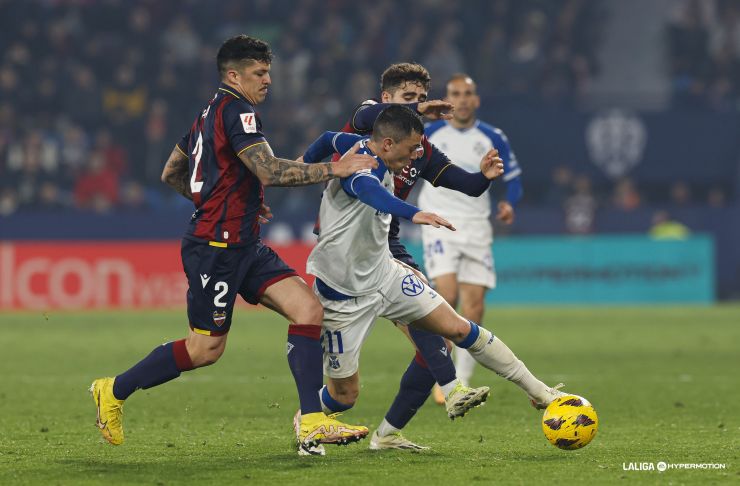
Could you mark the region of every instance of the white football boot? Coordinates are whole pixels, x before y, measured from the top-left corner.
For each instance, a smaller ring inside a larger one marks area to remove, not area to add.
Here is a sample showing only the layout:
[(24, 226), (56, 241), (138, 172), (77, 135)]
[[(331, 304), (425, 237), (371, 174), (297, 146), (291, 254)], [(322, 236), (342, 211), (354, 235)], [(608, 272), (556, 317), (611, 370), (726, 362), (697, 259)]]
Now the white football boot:
[(406, 438), (399, 432), (389, 434), (383, 437), (379, 436), (377, 429), (373, 434), (370, 441), (369, 449), (372, 450), (396, 449), (421, 451), (422, 450), (429, 450), (429, 447), (416, 444)]
[(445, 398), (446, 409), (449, 418), (453, 420), (459, 417), (463, 417), (467, 412), (473, 408), (483, 405), (487, 399), (490, 392), (490, 388), (486, 386), (476, 388), (472, 388), (459, 382), (451, 392)]

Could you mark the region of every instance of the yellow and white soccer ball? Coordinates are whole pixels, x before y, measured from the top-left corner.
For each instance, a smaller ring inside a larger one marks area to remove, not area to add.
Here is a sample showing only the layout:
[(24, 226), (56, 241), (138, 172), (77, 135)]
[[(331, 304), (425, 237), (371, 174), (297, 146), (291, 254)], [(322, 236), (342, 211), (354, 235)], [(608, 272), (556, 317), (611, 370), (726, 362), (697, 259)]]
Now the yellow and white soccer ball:
[(573, 394), (555, 399), (545, 410), (542, 422), (543, 431), (549, 442), (560, 449), (569, 450), (579, 449), (590, 443), (596, 434), (598, 427), (598, 418), (593, 406), (584, 398)]

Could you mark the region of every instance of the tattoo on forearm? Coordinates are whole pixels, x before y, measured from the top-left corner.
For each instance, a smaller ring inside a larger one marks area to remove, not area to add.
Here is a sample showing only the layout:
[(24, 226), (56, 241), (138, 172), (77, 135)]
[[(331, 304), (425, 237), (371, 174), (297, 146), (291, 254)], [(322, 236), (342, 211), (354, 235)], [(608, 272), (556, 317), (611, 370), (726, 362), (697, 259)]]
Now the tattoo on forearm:
[(308, 164), (275, 157), (270, 147), (266, 142), (255, 146), (240, 155), (240, 158), (245, 164), (265, 185), (278, 186), (297, 186), (313, 184), (329, 180), (334, 177), (331, 163)]
[(173, 188), (176, 191), (187, 199), (192, 200), (192, 195), (190, 187), (189, 166), (189, 159), (175, 149), (171, 154), (166, 164), (163, 175), (163, 181)]

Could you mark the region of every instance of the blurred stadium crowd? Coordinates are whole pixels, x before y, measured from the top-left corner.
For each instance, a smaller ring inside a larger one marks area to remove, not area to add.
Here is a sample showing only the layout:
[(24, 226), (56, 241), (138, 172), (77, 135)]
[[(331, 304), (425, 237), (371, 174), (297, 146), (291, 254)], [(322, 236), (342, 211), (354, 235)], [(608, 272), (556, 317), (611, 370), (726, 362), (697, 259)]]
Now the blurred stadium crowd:
[[(503, 99), (562, 107), (574, 107), (599, 69), (596, 55), (605, 14), (602, 0), (482, 0), (459, 2), (428, 0), (357, 2), (346, 0), (224, 0), (217, 3), (186, 0), (53, 0), (30, 2), (0, 0), (2, 56), (0, 60), (0, 216), (26, 209), (76, 208), (100, 212), (112, 209), (155, 209), (188, 203), (169, 193), (158, 180), (164, 160), (217, 86), (214, 53), (225, 37), (245, 32), (269, 41), (274, 49), (273, 86), (267, 102), (259, 107), (270, 142), (278, 156), (295, 157), (324, 129), (340, 129), (354, 104), (378, 94), (379, 73), (393, 61), (417, 60), (431, 71), (435, 96), (440, 96), (444, 78), (460, 70), (472, 74), (492, 103)], [(740, 50), (740, 6), (730, 1), (688, 1), (665, 30), (675, 103), (734, 110), (738, 100), (738, 54)], [(554, 172), (552, 192), (528, 203), (585, 205), (600, 197), (619, 205), (640, 205), (641, 195), (629, 179), (616, 184), (611, 195), (594, 195), (589, 180), (564, 168)], [(311, 187), (283, 192), (279, 202), (284, 210), (297, 209), (322, 189)], [(676, 187), (671, 198), (691, 198), (690, 187)], [(723, 205), (725, 194), (710, 195), (710, 201)]]

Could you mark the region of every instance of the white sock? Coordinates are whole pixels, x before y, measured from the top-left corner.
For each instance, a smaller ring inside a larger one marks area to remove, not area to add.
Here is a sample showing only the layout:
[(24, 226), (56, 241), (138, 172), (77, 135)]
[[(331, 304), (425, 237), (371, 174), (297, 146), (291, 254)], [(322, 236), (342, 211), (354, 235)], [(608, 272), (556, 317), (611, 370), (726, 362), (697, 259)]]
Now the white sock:
[(456, 379), (444, 385), (440, 385), (440, 389), (441, 389), (443, 393), (445, 398), (447, 398), (447, 397), (451, 391), (455, 388), (460, 381), (458, 377)]
[(378, 436), (383, 437), (400, 431), (401, 430), (393, 426), (384, 418), (377, 430)]
[(469, 385), (476, 364), (476, 360), (465, 348), (455, 347), (454, 362), (457, 376), (464, 385)]
[(469, 352), (480, 364), (519, 386), (530, 396), (538, 400), (546, 398), (548, 387), (534, 376), (527, 368), (501, 340), (493, 336), (491, 332), (482, 327), (479, 327), (480, 334), (477, 340), (468, 348)]

